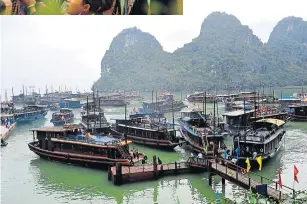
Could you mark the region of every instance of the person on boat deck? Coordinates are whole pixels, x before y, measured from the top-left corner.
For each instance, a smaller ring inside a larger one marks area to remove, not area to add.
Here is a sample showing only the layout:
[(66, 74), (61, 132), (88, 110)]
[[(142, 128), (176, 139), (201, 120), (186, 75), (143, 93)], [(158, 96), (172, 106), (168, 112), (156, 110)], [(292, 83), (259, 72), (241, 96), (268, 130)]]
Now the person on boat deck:
[(4, 141), (2, 137), (1, 140), (1, 144), (4, 144)]

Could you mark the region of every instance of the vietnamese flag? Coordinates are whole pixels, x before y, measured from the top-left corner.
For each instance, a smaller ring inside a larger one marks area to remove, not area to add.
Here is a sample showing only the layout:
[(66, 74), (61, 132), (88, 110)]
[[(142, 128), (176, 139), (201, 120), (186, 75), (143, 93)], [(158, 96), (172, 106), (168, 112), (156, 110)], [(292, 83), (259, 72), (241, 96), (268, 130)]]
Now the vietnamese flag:
[(299, 182), (297, 176), (299, 172), (299, 171), (295, 165), (294, 166), (294, 182), (295, 180), (298, 184)]
[(282, 184), (281, 175), (281, 170), (279, 167), (278, 172), (278, 181), (280, 188), (282, 188)]

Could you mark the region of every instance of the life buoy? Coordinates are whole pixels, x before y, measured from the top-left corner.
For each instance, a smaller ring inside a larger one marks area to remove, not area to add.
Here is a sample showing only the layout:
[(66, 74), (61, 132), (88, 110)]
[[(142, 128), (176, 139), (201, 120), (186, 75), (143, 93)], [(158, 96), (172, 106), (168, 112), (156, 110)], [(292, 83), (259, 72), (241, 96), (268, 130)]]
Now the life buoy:
[(144, 160), (147, 160), (148, 159), (146, 155), (144, 156)]
[(131, 166), (134, 166), (134, 162), (132, 160), (130, 163)]

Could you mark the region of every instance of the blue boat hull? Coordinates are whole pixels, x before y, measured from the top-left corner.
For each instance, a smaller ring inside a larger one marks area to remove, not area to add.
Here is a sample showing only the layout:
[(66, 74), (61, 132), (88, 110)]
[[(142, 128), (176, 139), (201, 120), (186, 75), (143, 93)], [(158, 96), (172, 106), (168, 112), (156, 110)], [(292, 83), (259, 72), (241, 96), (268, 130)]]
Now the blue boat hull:
[(42, 114), (33, 116), (18, 118), (16, 118), (16, 122), (29, 122), (38, 120), (43, 118), (47, 115), (47, 111), (46, 111)]

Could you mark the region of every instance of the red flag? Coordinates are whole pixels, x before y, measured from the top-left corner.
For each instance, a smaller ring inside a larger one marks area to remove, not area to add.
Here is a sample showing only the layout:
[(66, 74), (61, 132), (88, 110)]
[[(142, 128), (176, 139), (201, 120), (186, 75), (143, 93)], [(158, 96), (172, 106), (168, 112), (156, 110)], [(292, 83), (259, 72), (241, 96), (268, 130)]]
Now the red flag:
[(278, 181), (280, 188), (282, 188), (282, 184), (281, 175), (281, 170), (279, 167), (278, 172)]
[(299, 182), (297, 176), (299, 172), (299, 171), (295, 165), (294, 166), (294, 182), (295, 180), (298, 184)]

